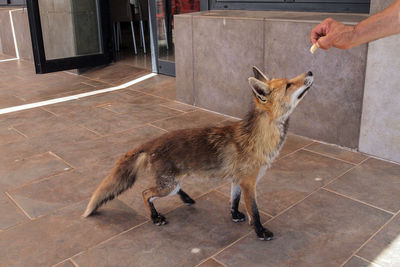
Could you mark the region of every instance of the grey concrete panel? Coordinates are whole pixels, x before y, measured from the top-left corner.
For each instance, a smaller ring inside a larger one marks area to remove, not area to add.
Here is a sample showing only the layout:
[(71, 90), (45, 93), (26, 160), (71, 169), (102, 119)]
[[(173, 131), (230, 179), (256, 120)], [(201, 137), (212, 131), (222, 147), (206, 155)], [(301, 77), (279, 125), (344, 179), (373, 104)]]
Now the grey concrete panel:
[(263, 19), (258, 19), (244, 20), (236, 19), (193, 17), (194, 84), (195, 100), (195, 105), (211, 110), (238, 117), (243, 117), (249, 110), (252, 100), (252, 94), (247, 79), (253, 75), (252, 70), (253, 65), (261, 67), (263, 63), (264, 29), (264, 23)]
[(193, 49), (192, 26), (192, 17), (190, 16), (179, 15), (174, 17), (175, 23), (175, 50), (176, 72), (176, 87), (177, 89), (176, 94), (177, 100), (189, 104), (194, 104), (193, 71)]
[(310, 46), (309, 35), (312, 28), (317, 24), (309, 22), (277, 21), (271, 21), (267, 20), (265, 30), (266, 41), (265, 46), (265, 70), (268, 75), (275, 78), (282, 77), (294, 77), (304, 72), (313, 71), (315, 79), (313, 87), (291, 116), (290, 129), (294, 133), (330, 143), (352, 148), (357, 148), (358, 144), (363, 92), (366, 61), (367, 46), (363, 45), (346, 51), (333, 48), (328, 51), (318, 50), (312, 55), (309, 51)]
[[(360, 151), (393, 161), (400, 162), (400, 84), (400, 49), (399, 45), (400, 41), (400, 35), (397, 35), (371, 42), (369, 46), (364, 94), (363, 112), (361, 124), (360, 143)], [(372, 1), (371, 11), (375, 13), (381, 8), (385, 8), (391, 1)]]

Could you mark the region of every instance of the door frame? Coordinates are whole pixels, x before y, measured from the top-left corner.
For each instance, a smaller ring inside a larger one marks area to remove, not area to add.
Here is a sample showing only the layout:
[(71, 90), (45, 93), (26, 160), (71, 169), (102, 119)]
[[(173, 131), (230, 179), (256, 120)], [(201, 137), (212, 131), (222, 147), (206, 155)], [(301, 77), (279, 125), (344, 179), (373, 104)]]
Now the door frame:
[(113, 60), (113, 46), (111, 30), (111, 21), (108, 0), (96, 0), (97, 4), (97, 14), (101, 17), (98, 20), (99, 24), (100, 42), (101, 53), (97, 54), (71, 57), (47, 60), (45, 54), (42, 29), (40, 17), (38, 0), (28, 0), (27, 3), (28, 17), (29, 21), (32, 45), (36, 73), (40, 74), (65, 70), (72, 69), (79, 69), (91, 67), (108, 64)]
[[(153, 71), (154, 72), (171, 76), (176, 76), (175, 69), (175, 61), (165, 60), (160, 60), (159, 57), (158, 34), (157, 28), (157, 24), (156, 11), (157, 13), (156, 4), (156, 0), (148, 0), (149, 14), (149, 19), (151, 51)], [(209, 10), (209, 0), (200, 0), (200, 11)]]

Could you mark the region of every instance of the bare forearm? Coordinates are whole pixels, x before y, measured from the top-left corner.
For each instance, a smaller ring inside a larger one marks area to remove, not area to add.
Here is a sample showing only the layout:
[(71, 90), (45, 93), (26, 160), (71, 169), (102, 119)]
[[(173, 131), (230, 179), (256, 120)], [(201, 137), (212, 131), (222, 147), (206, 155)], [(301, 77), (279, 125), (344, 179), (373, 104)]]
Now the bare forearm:
[(396, 0), (391, 6), (381, 12), (374, 15), (364, 20), (357, 25), (354, 30), (354, 35), (350, 46), (352, 47), (394, 34), (400, 33), (400, 0)]

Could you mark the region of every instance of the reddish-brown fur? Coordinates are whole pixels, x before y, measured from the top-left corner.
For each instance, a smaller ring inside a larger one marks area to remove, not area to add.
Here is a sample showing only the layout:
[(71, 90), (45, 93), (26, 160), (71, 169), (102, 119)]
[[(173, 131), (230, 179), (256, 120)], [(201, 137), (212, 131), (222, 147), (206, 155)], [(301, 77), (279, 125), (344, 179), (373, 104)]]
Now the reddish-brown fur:
[[(244, 220), (244, 215), (238, 211), (238, 205), (240, 198), (240, 192), (243, 191), (247, 211), (259, 238), (265, 240), (272, 239), (273, 234), (261, 225), (255, 198), (256, 183), (259, 178), (261, 169), (266, 169), (277, 155), (284, 142), (288, 125), (288, 117), (312, 83), (312, 74), (303, 74), (291, 80), (283, 79), (268, 80), (258, 69), (254, 68), (256, 78), (248, 78), (254, 94), (254, 108), (244, 120), (233, 123), (227, 126), (179, 130), (165, 134), (155, 139), (145, 143), (129, 152), (118, 161), (109, 176), (105, 178), (93, 195), (84, 214), (85, 217), (90, 215), (102, 205), (132, 186), (137, 177), (143, 171), (147, 170), (153, 178), (154, 185), (142, 192), (144, 201), (154, 223), (160, 225), (167, 223), (165, 218), (157, 212), (153, 204), (153, 199), (166, 196), (173, 193), (178, 193), (183, 201), (187, 204), (195, 203), (180, 187), (184, 178), (190, 175), (207, 178), (231, 178), (235, 189), (232, 193), (232, 217), (235, 222)], [(298, 100), (293, 97), (302, 93)]]

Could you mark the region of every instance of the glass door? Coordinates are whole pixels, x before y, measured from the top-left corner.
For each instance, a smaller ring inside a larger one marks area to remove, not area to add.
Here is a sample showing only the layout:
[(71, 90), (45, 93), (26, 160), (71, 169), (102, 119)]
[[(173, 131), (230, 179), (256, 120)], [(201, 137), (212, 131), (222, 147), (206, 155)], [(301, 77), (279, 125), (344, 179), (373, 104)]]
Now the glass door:
[(150, 18), (152, 32), (151, 36), (152, 46), (154, 50), (153, 57), (153, 66), (157, 67), (152, 71), (168, 75), (175, 76), (175, 65), (174, 42), (174, 15), (179, 14), (195, 12), (208, 9), (208, 0), (149, 0)]
[(28, 0), (27, 5), (36, 73), (45, 73), (70, 69), (77, 69), (107, 64), (111, 62), (113, 55), (112, 49), (113, 45), (111, 37), (111, 25), (108, 4), (108, 0)]

